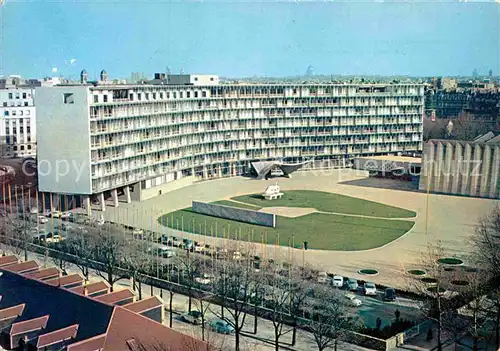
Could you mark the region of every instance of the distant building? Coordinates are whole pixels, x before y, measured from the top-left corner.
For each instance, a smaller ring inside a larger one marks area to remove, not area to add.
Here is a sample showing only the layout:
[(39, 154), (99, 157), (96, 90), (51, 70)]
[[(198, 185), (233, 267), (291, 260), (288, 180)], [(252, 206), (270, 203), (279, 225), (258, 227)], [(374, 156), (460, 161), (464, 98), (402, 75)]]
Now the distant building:
[(197, 179), (234, 176), (250, 173), (252, 162), (282, 160), (289, 164), (315, 159), (335, 167), (346, 167), (354, 157), (365, 155), (377, 155), (422, 151), (423, 85), (414, 83), (396, 84), (247, 84), (216, 84), (219, 77), (210, 75), (158, 75), (148, 84), (124, 85), (72, 85), (38, 89), (37, 94), (40, 99), (38, 128), (40, 135), (38, 139), (39, 159), (53, 164), (62, 158), (83, 167), (78, 175), (72, 171), (56, 180), (56, 174), (39, 175), (39, 191), (55, 194), (71, 194), (82, 196), (87, 204), (94, 201), (101, 204), (104, 211), (106, 198), (111, 198), (115, 207), (119, 205), (119, 195), (124, 202), (141, 201), (192, 183)]
[(43, 85), (39, 80), (27, 80), (17, 76), (0, 79), (0, 157), (27, 157), (36, 155), (36, 112), (34, 99), (35, 91), (35, 87)]
[(424, 145), (424, 152), (421, 171), (419, 190), (439, 193), (477, 197), (492, 198), (496, 199), (500, 198), (500, 135), (495, 137), (492, 132), (481, 136), (472, 141), (431, 140)]

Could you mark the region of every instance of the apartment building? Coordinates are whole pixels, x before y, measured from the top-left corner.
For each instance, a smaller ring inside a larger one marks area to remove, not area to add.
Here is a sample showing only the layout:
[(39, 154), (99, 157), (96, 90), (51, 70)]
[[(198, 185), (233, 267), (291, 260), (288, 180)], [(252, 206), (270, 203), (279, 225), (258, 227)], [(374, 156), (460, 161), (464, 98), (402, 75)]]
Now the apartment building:
[[(252, 160), (284, 160), (291, 162), (308, 159), (332, 161), (334, 165), (345, 165), (346, 161), (362, 155), (379, 155), (422, 151), (423, 86), (418, 84), (200, 84), (170, 85), (161, 83), (155, 84), (133, 85), (66, 85), (37, 89), (38, 166), (40, 191), (58, 194), (84, 195), (87, 205), (92, 200), (101, 203), (103, 210), (106, 197), (117, 207), (120, 201), (139, 201), (191, 183), (197, 179), (239, 175), (250, 172)], [(64, 172), (54, 170), (67, 166)], [(197, 77), (202, 83), (208, 79)]]
[(17, 76), (0, 80), (0, 157), (27, 157), (36, 155), (36, 113), (34, 101), (34, 95), (35, 87), (41, 83), (33, 80), (25, 80)]

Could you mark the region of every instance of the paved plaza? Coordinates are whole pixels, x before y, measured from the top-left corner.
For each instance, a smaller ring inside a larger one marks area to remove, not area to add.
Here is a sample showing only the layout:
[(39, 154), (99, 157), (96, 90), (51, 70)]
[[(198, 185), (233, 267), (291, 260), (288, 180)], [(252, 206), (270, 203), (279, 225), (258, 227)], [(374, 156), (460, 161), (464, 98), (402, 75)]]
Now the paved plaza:
[[(356, 181), (367, 177), (367, 173), (348, 169), (297, 173), (291, 179), (281, 178), (269, 180), (259, 180), (242, 177), (228, 178), (202, 182), (138, 203), (120, 203), (118, 208), (108, 206), (104, 218), (135, 227), (168, 233), (172, 235), (183, 236), (178, 232), (161, 226), (156, 220), (160, 215), (191, 206), (192, 200), (209, 202), (225, 199), (240, 195), (263, 192), (267, 186), (278, 182), (283, 192), (290, 190), (316, 190), (330, 192), (378, 202), (411, 210), (416, 211), (415, 225), (408, 233), (396, 240), (382, 247), (365, 251), (331, 251), (290, 249), (286, 247), (277, 248), (271, 245), (251, 244), (258, 253), (267, 257), (275, 256), (292, 258), (299, 265), (304, 261), (318, 269), (360, 279), (367, 278), (357, 274), (358, 269), (371, 268), (379, 270), (379, 275), (369, 279), (381, 284), (404, 287), (406, 283), (403, 272), (408, 269), (416, 267), (427, 244), (441, 241), (448, 255), (457, 255), (467, 260), (466, 253), (471, 251), (468, 239), (473, 232), (479, 217), (489, 212), (498, 201), (496, 200), (420, 193), (421, 192), (354, 185)], [(204, 243), (212, 239), (190, 234), (190, 238)]]

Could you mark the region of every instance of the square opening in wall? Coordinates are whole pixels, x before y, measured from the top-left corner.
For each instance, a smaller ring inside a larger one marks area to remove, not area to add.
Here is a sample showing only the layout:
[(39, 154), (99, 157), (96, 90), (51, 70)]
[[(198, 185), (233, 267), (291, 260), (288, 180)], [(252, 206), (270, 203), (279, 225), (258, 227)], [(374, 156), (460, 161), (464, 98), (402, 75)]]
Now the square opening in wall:
[(63, 93), (63, 98), (64, 104), (74, 104), (74, 94), (72, 93)]

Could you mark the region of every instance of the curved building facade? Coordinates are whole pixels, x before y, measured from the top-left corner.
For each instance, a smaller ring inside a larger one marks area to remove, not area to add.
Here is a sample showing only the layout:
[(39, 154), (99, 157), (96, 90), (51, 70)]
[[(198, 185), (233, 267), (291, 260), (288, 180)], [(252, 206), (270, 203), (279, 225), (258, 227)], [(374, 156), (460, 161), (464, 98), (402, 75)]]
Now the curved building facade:
[[(422, 151), (423, 86), (418, 84), (373, 84), (369, 85), (341, 84), (210, 84), (203, 85), (119, 85), (93, 86), (81, 85), (41, 88), (37, 91), (38, 121), (39, 189), (52, 193), (98, 195), (101, 200), (110, 193), (117, 206), (120, 193), (124, 195), (126, 201), (144, 199), (168, 190), (175, 183), (182, 184), (196, 179), (239, 175), (248, 172), (255, 161), (282, 160), (292, 163), (314, 159), (331, 161), (341, 165), (348, 159), (363, 155), (378, 155)], [(67, 161), (68, 173), (63, 175), (46, 171), (44, 167), (54, 170), (57, 160), (62, 164)]]

